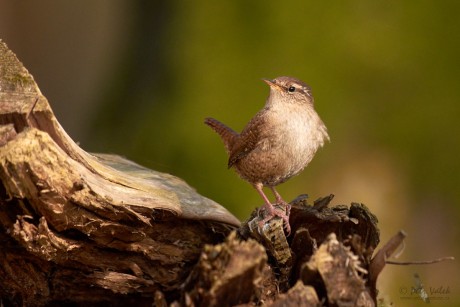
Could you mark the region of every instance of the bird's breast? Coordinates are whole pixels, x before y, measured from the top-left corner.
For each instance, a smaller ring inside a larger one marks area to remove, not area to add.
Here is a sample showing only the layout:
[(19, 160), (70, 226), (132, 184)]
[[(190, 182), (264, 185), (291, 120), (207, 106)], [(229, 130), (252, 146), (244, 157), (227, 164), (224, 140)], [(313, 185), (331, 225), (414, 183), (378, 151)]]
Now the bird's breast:
[(241, 163), (242, 169), (248, 174), (255, 175), (261, 178), (253, 178), (253, 181), (261, 181), (266, 185), (276, 185), (283, 182), (296, 175), (311, 161), (318, 148), (324, 144), (324, 135), (320, 128), (318, 131), (318, 125), (324, 125), (312, 108), (313, 113), (303, 107), (290, 109), (290, 111), (273, 109), (266, 113), (265, 125), (261, 132), (257, 146)]
[(271, 146), (273, 150), (278, 152), (281, 159), (289, 166), (287, 172), (295, 174), (304, 168), (311, 160), (318, 147), (315, 134), (313, 121), (316, 120), (311, 117), (309, 113), (304, 110), (299, 110), (295, 112), (292, 112), (290, 116), (280, 116), (276, 121), (275, 119), (276, 124), (273, 128), (272, 134), (268, 139), (272, 142)]

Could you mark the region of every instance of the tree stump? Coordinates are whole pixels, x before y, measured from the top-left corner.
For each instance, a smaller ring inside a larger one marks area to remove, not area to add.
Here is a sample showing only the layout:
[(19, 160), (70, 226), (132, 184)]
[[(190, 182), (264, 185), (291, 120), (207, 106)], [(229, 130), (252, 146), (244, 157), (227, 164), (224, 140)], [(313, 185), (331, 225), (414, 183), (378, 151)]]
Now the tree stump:
[(259, 230), (257, 209), (248, 221), (242, 224), (222, 206), (198, 194), (180, 178), (150, 170), (119, 156), (86, 153), (67, 135), (56, 119), (46, 99), (41, 93), (33, 78), (4, 43), (0, 41), (0, 242), (0, 306), (85, 305), (109, 304), (115, 306), (128, 304), (166, 306), (231, 306), (235, 305), (308, 306), (374, 306), (376, 298), (375, 279), (385, 264), (380, 262), (373, 267), (372, 255), (379, 241), (377, 219), (362, 204), (328, 207), (333, 195), (318, 200), (311, 206), (303, 195), (292, 202), (291, 218), (292, 234), (287, 238), (283, 231), (283, 222), (278, 218), (272, 219)]

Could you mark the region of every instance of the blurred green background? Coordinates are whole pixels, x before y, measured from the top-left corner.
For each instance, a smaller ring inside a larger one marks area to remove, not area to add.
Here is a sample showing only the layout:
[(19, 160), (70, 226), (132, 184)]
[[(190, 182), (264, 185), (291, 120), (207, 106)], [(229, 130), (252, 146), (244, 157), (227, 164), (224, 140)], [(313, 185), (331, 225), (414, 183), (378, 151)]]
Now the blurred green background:
[[(0, 36), (33, 74), (64, 128), (88, 151), (120, 154), (147, 167), (180, 176), (204, 195), (222, 204), (242, 220), (262, 202), (257, 193), (233, 172), (226, 169), (226, 155), (219, 137), (202, 123), (205, 117), (212, 116), (238, 130), (262, 107), (269, 89), (260, 79), (288, 75), (302, 79), (313, 88), (316, 109), (328, 127), (331, 139), (301, 175), (280, 186), (279, 191), (288, 200), (307, 192), (312, 200), (331, 193), (336, 195), (334, 203), (363, 202), (379, 217), (383, 243), (401, 228), (409, 233), (402, 260), (420, 260), (458, 254), (460, 237), (458, 201), (460, 197), (460, 140), (458, 119), (460, 115), (460, 1), (282, 1), (234, 1), (222, 2), (194, 1), (8, 1), (0, 0)], [(452, 306), (460, 303), (460, 265), (455, 261), (428, 266), (388, 267), (381, 276), (380, 285), (384, 296), (398, 305), (421, 305), (414, 293), (409, 301), (403, 299), (405, 288), (409, 292), (415, 285), (413, 274), (418, 272), (426, 288), (449, 288), (449, 292), (432, 301), (433, 305)]]

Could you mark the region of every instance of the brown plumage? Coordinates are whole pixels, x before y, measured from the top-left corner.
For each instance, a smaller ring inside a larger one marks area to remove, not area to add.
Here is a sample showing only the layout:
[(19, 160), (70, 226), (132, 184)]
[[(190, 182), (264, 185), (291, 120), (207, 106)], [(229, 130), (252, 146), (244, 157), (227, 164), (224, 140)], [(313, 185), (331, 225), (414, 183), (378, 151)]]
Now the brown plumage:
[[(215, 119), (207, 117), (204, 122), (220, 135), (229, 156), (228, 167), (233, 167), (240, 176), (253, 185), (264, 200), (265, 218), (260, 222), (263, 224), (274, 216), (279, 216), (284, 219), (287, 232), (290, 233), (289, 219), (290, 207), (275, 190), (275, 186), (284, 182), (304, 169), (312, 159), (318, 148), (322, 147), (329, 138), (326, 128), (314, 109), (314, 102), (310, 87), (301, 81), (290, 77), (279, 77), (273, 80), (264, 80), (270, 87), (270, 94), (265, 105), (249, 122), (240, 134)], [(264, 186), (269, 187), (273, 192), (276, 198), (276, 202), (286, 206), (286, 214), (275, 210), (273, 206), (262, 190)]]

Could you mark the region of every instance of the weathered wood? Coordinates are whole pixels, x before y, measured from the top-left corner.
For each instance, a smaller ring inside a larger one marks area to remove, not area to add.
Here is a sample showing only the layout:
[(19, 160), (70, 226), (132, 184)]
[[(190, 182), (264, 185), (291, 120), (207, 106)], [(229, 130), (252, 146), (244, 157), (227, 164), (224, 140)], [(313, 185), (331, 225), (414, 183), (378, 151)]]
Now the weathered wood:
[(364, 277), (367, 273), (360, 262), (358, 256), (354, 255), (350, 250), (337, 240), (336, 234), (332, 233), (313, 255), (309, 261), (302, 266), (301, 278), (305, 284), (312, 284), (319, 276), (324, 283), (329, 305), (337, 306), (374, 306), (374, 302), (369, 291), (365, 288), (365, 279)]
[[(291, 293), (288, 297), (297, 293), (293, 299), (300, 297), (309, 297), (305, 306), (318, 306), (317, 299), (309, 294), (311, 289), (303, 289), (300, 295), (298, 288), (295, 292), (292, 287), (300, 280), (306, 285), (313, 286), (315, 294), (331, 306), (373, 306), (376, 300), (374, 289), (370, 288), (368, 271), (373, 252), (379, 242), (379, 232), (377, 226), (377, 219), (364, 205), (353, 203), (350, 207), (341, 205), (329, 207), (333, 195), (321, 198), (315, 201), (313, 205), (307, 204), (307, 195), (301, 195), (291, 203), (291, 218), (290, 222), (292, 229), (291, 236), (285, 239), (283, 229), (283, 222), (281, 218), (272, 219), (261, 229), (253, 225), (258, 225), (260, 218), (255, 210), (250, 219), (240, 228), (240, 235), (244, 238), (254, 238), (263, 244), (267, 251), (271, 268), (275, 270), (280, 291)], [(281, 295), (272, 302), (276, 306), (286, 299), (286, 295)]]
[(220, 306), (225, 305), (230, 306), (242, 304), (261, 299), (263, 284), (266, 279), (274, 279), (269, 270), (264, 270), (267, 260), (267, 256), (263, 247), (254, 240), (250, 240), (243, 242), (236, 239), (236, 234), (232, 233), (224, 243), (214, 246), (206, 246), (197, 265), (185, 284), (184, 289), (185, 290), (182, 302), (186, 305), (187, 299), (201, 306)]
[(0, 42), (0, 235), (2, 248), (0, 252), (0, 298), (6, 303), (39, 305), (62, 301), (81, 302), (126, 302), (136, 298), (152, 298), (157, 290), (173, 296), (199, 257), (203, 245), (221, 242), (230, 231), (239, 225), (239, 221), (224, 208), (213, 201), (198, 194), (182, 180), (174, 176), (149, 170), (123, 158), (112, 155), (90, 154), (81, 149), (65, 132), (56, 119), (46, 99), (40, 92), (32, 77), (4, 43)]

